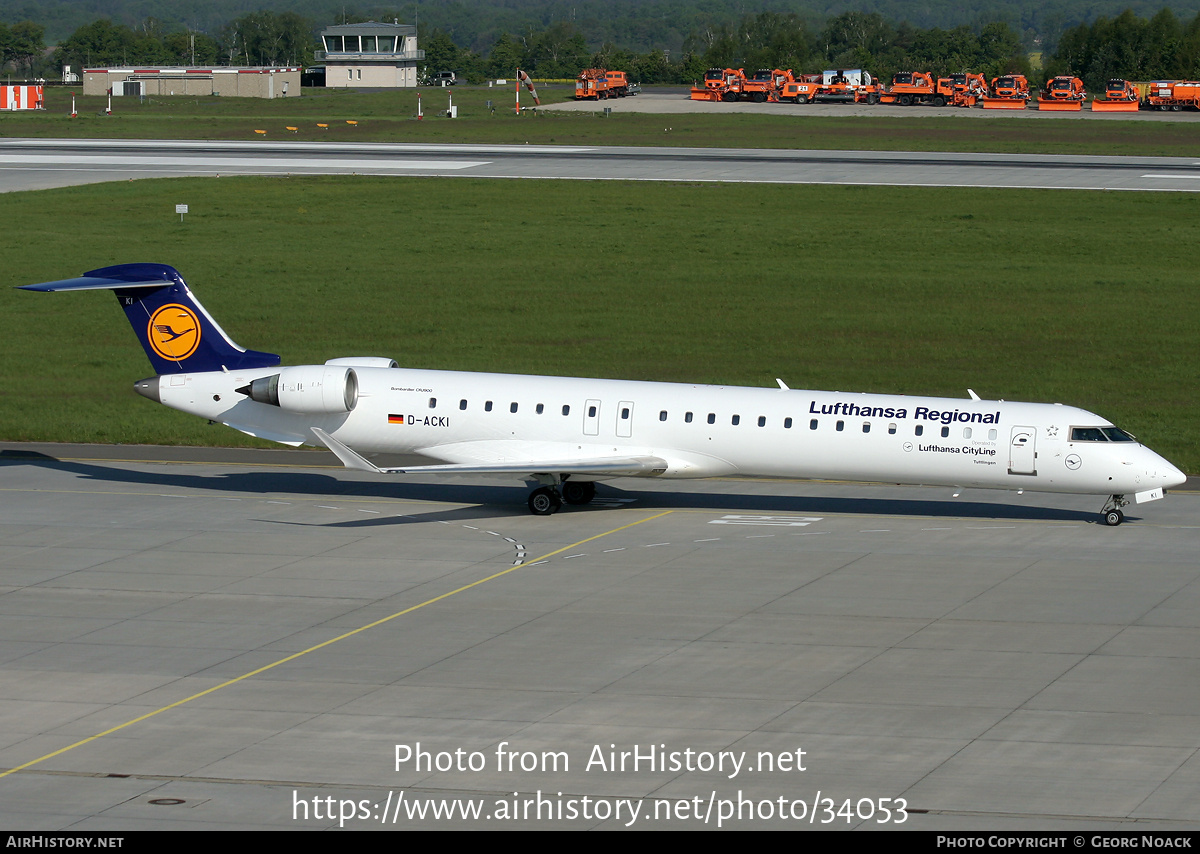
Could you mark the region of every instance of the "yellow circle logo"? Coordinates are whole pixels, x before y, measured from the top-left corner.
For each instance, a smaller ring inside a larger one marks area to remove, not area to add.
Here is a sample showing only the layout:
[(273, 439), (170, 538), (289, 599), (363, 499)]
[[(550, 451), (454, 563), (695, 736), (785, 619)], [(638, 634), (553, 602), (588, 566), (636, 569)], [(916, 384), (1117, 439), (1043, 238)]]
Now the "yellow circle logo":
[(152, 349), (162, 358), (172, 361), (181, 361), (192, 355), (198, 347), (201, 335), (198, 317), (190, 308), (177, 304), (170, 304), (157, 309), (149, 320), (147, 335)]

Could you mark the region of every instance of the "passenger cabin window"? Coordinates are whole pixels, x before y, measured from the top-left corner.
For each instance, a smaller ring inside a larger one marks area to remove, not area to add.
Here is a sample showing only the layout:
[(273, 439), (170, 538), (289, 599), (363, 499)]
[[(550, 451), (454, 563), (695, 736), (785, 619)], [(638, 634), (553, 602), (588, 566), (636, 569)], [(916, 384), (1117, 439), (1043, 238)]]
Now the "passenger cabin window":
[(540, 415), (544, 413), (544, 405), (539, 402), (536, 406), (536, 413)]
[(492, 401), (489, 400), (485, 402), (484, 410), (488, 412), (492, 411), (493, 405)]
[(973, 434), (972, 428), (966, 426), (963, 431), (963, 435), (964, 439), (971, 439)]
[(630, 416), (630, 409), (627, 407), (622, 408), (621, 415), (622, 420), (628, 420)]
[(864, 422), (862, 426), (862, 432), (865, 434), (870, 432), (871, 426), (869, 422)]
[(793, 425), (793, 420), (790, 416), (784, 419), (784, 429), (791, 429)]
[(844, 421), (840, 420), (837, 421), (835, 426), (837, 431), (844, 431)]
[(888, 429), (888, 433), (892, 435), (896, 434), (897, 430), (897, 423), (889, 423)]
[(988, 432), (988, 440), (996, 440), (999, 432), (995, 429), (990, 429)]
[(437, 404), (437, 400), (434, 396), (429, 399), (429, 409), (435, 409)]
[(711, 425), (711, 424), (715, 424), (715, 413), (709, 413), (707, 417), (707, 423)]
[(513, 401), (510, 405), (510, 413), (517, 413), (518, 409), (518, 403)]
[(765, 416), (759, 416), (757, 423), (759, 427), (764, 427), (766, 423), (766, 419)]
[(685, 423), (691, 423), (693, 420), (693, 413), (689, 411), (685, 413)]
[(923, 425), (917, 424), (914, 429), (914, 436), (923, 436)]
[(818, 427), (818, 419), (810, 419), (810, 430), (816, 430)]
[(734, 427), (740, 424), (740, 415), (734, 415), (732, 417), (731, 422)]
[(949, 426), (943, 426), (941, 430), (941, 437), (946, 438), (949, 434)]
[(460, 402), (459, 406), (460, 410), (466, 410), (467, 408), (467, 400), (463, 398)]
[(597, 407), (593, 405), (589, 407), (588, 412), (588, 418), (592, 418), (596, 417), (597, 413)]
[(562, 414), (563, 416), (567, 416), (569, 415), (570, 407), (569, 405), (564, 405), (562, 408)]
[(659, 420), (664, 422), (667, 420), (668, 414), (666, 410), (660, 411)]

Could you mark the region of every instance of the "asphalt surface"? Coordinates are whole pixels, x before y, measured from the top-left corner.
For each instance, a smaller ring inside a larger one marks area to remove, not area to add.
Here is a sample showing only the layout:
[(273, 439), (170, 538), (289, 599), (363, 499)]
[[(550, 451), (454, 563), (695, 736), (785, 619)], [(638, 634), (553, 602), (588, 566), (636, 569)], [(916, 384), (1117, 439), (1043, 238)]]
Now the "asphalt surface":
[(1200, 767), (1200, 620), (1200, 494), (1176, 494), (1134, 509), (1115, 530), (1098, 524), (1099, 498), (860, 485), (731, 480), (692, 482), (620, 480), (602, 486), (595, 505), (535, 518), (524, 510), (525, 488), (505, 481), (373, 477), (324, 466), (315, 454), (5, 445), (0, 465), (0, 767), (0, 821), (5, 827), (47, 830), (363, 828), (620, 827), (793, 827), (1196, 832), (1195, 793)]
[(146, 177), (311, 174), (399, 175), (596, 180), (645, 180), (1028, 188), (1194, 192), (1200, 189), (1200, 161), (1190, 158), (934, 153), (624, 147), (376, 144), (335, 144), (268, 141), (256, 142), (127, 141), (103, 140), (12, 140), (0, 140), (0, 190), (14, 191)]

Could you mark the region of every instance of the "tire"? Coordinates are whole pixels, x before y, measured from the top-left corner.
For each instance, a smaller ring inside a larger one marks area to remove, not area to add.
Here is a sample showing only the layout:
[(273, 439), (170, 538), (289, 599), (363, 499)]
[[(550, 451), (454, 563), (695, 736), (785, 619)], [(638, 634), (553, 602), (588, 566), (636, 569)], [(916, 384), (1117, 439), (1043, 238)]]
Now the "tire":
[(800, 95), (795, 98), (795, 103), (800, 104), (807, 104), (809, 99), (807, 95)]
[(585, 505), (591, 502), (595, 495), (595, 483), (586, 481), (565, 481), (562, 486), (562, 495), (565, 502), (572, 505)]
[(722, 94), (721, 100), (725, 102), (730, 103), (737, 101), (737, 94), (731, 91), (727, 91)]
[(912, 96), (907, 94), (899, 96), (899, 104), (902, 106), (910, 106), (912, 103)]
[(879, 103), (879, 97), (876, 93), (872, 93), (867, 96), (867, 101), (868, 105), (875, 105)]
[(762, 103), (766, 101), (766, 97), (765, 93), (759, 92), (754, 92), (752, 95), (752, 101), (755, 103)]
[(548, 487), (542, 487), (532, 492), (529, 497), (528, 504), (531, 514), (545, 516), (551, 515), (559, 510), (562, 502), (556, 493)]
[(1124, 518), (1122, 511), (1115, 509), (1106, 512), (1103, 517), (1105, 525), (1112, 527), (1118, 526), (1123, 522)]
[(934, 97), (932, 103), (934, 107), (944, 107), (946, 102), (945, 103), (945, 98), (939, 95), (939, 96)]

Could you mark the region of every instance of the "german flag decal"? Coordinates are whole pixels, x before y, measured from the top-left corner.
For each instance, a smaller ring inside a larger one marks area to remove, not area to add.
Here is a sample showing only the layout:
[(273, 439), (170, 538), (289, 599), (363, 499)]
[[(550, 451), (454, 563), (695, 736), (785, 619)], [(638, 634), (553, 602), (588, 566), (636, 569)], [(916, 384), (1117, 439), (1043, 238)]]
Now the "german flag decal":
[(400, 414), (388, 414), (388, 423), (391, 424), (403, 425), (405, 422), (405, 416)]

